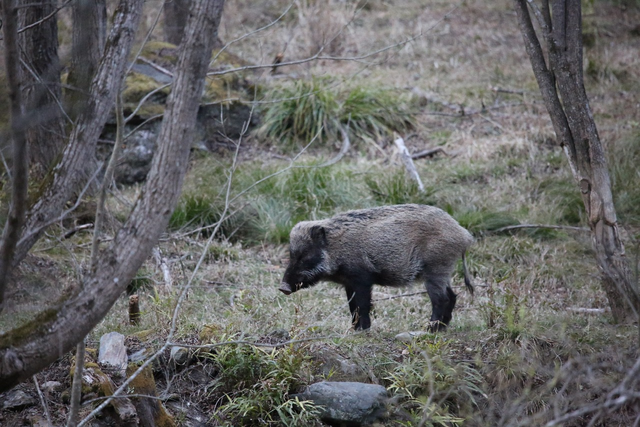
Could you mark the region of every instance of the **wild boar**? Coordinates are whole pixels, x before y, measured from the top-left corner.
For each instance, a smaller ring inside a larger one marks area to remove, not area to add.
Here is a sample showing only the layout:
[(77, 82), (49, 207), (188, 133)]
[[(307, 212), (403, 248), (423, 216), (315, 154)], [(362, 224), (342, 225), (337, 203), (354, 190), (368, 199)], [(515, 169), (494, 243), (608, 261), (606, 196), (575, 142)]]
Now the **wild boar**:
[(366, 329), (370, 328), (371, 292), (374, 284), (395, 287), (406, 286), (417, 281), (424, 281), (432, 306), (430, 330), (444, 330), (450, 321), (457, 297), (450, 285), (451, 277), (458, 259), (462, 258), (465, 286), (473, 294), (473, 288), (466, 265), (465, 254), (467, 249), (474, 241), (473, 236), (442, 209), (425, 205), (407, 204), (378, 207), (345, 212), (328, 219), (313, 221), (304, 221), (295, 225), (290, 234), (290, 261), (279, 290), (288, 295), (300, 289), (311, 287), (321, 281), (332, 281), (345, 287), (354, 329)]

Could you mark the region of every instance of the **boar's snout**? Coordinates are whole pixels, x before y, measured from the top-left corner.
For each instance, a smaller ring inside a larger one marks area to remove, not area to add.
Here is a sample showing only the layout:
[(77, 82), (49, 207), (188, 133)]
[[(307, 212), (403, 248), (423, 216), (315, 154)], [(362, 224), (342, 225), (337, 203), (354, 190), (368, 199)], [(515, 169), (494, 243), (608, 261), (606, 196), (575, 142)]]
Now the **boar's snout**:
[(293, 291), (291, 287), (288, 283), (284, 282), (283, 282), (280, 287), (279, 290), (285, 294), (286, 295), (290, 295)]

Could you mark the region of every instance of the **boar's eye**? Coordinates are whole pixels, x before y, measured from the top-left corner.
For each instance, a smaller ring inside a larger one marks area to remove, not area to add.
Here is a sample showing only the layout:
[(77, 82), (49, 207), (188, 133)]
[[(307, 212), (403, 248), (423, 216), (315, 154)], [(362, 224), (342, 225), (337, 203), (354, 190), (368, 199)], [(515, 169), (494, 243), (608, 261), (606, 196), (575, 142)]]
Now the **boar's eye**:
[(300, 261), (301, 265), (304, 270), (311, 270), (315, 268), (316, 266), (322, 262), (322, 258), (321, 258), (320, 254), (305, 254), (305, 255), (301, 257)]

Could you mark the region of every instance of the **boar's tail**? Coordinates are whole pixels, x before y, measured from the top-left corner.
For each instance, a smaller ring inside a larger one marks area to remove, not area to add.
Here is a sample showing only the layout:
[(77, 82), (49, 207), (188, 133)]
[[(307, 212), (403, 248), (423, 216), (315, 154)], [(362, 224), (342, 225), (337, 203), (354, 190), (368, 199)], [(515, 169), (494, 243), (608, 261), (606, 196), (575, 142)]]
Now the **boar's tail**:
[(463, 269), (464, 273), (464, 278), (465, 284), (469, 292), (473, 295), (474, 291), (474, 288), (471, 281), (466, 262), (465, 253), (466, 255), (466, 249), (462, 254)]

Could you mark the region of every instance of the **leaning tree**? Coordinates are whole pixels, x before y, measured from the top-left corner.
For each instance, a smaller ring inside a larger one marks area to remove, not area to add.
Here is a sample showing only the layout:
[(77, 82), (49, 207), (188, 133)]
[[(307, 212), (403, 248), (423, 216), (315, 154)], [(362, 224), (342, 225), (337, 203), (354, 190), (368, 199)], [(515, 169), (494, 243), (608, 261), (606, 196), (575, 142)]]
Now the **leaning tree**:
[[(187, 166), (190, 146), (198, 107), (223, 6), (225, 0), (195, 0), (190, 3), (189, 14), (182, 39), (172, 85), (157, 143), (158, 147), (146, 183), (129, 216), (109, 245), (101, 248), (91, 269), (83, 275), (81, 285), (74, 294), (65, 296), (27, 323), (0, 335), (0, 393), (39, 371), (73, 348), (106, 314), (124, 290), (150, 252), (167, 223), (178, 198)], [(11, 100), (11, 137), (13, 142), (11, 207), (0, 245), (0, 311), (6, 303), (4, 292), (12, 283), (9, 279), (11, 273), (46, 229), (64, 215), (67, 202), (87, 187), (92, 178), (86, 175), (86, 165), (92, 163), (98, 138), (119, 93), (142, 10), (144, 0), (120, 0), (115, 10), (110, 31), (84, 96), (82, 109), (72, 114), (66, 144), (55, 166), (50, 170), (37, 199), (31, 206), (26, 207), (28, 175), (26, 137), (31, 125), (22, 97), (17, 0), (2, 0), (2, 13), (6, 68)], [(100, 10), (84, 10), (85, 16), (99, 16)], [(87, 2), (92, 7), (101, 7), (104, 1)], [(40, 5), (37, 1), (25, 6), (31, 7)]]
[[(605, 153), (598, 133), (584, 85), (581, 0), (542, 0), (539, 4), (532, 0), (514, 0), (519, 25), (531, 64), (556, 135), (567, 156), (573, 176), (582, 195), (598, 264), (602, 275), (602, 284), (608, 298), (615, 323), (638, 319), (640, 311), (640, 294), (634, 281), (620, 236)], [(530, 9), (535, 18), (544, 43), (544, 50), (531, 19)]]

